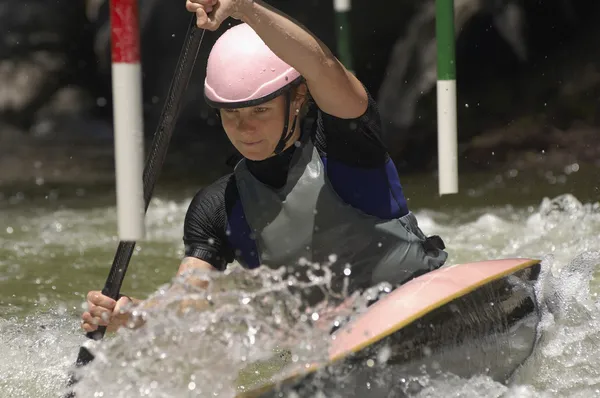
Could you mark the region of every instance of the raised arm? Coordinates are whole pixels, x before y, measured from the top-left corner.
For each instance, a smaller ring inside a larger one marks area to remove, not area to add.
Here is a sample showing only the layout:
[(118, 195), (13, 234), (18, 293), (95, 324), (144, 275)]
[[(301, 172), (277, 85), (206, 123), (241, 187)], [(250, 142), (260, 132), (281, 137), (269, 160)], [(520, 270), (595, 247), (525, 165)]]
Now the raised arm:
[(259, 0), (187, 0), (186, 5), (187, 10), (196, 13), (198, 27), (215, 31), (228, 16), (242, 20), (255, 30), (265, 43), (277, 56), (296, 69), (304, 76), (312, 96), (322, 111), (339, 118), (350, 119), (359, 117), (366, 111), (368, 103), (367, 94), (361, 82), (341, 64), (323, 42), (289, 16)]

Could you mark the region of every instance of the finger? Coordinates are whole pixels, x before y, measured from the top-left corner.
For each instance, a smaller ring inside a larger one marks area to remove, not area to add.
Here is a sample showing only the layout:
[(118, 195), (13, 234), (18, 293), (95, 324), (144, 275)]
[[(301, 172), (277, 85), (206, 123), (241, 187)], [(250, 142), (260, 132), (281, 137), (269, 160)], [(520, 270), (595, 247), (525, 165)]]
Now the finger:
[(98, 327), (97, 323), (94, 319), (89, 312), (85, 312), (82, 316), (82, 320), (83, 320), (82, 324), (82, 328), (86, 331), (88, 332), (95, 331)]
[(92, 325), (85, 323), (83, 324), (82, 325), (82, 329), (87, 332), (93, 332), (97, 330), (98, 328), (98, 326)]
[(85, 317), (84, 321), (92, 325), (105, 326), (109, 325), (110, 319), (110, 314), (106, 313), (99, 316), (96, 316), (91, 313), (86, 313), (89, 314)]
[(189, 11), (194, 12), (199, 9), (202, 8), (213, 7), (216, 2), (212, 0), (187, 0), (186, 3), (186, 9)]
[(95, 318), (99, 318), (106, 322), (108, 322), (110, 319), (113, 311), (97, 306), (93, 306), (89, 308), (88, 312)]
[(124, 313), (127, 313), (129, 307), (132, 303), (130, 299), (128, 297), (124, 296), (117, 301), (117, 302), (115, 307), (113, 311), (113, 315), (120, 315)]
[(208, 17), (204, 9), (198, 9), (196, 12), (196, 18), (197, 26), (200, 28), (205, 28), (208, 22)]
[(228, 18), (229, 16), (227, 9), (223, 8), (220, 3), (217, 3), (214, 8), (213, 12), (208, 14), (208, 23), (206, 29), (213, 30), (211, 31), (217, 30), (224, 20)]
[(116, 306), (116, 301), (104, 295), (99, 291), (90, 291), (87, 296), (87, 301), (94, 305), (99, 306), (112, 310)]
[(188, 0), (186, 2), (186, 10), (190, 12), (194, 12), (194, 13), (199, 9), (203, 7), (202, 5), (192, 1)]

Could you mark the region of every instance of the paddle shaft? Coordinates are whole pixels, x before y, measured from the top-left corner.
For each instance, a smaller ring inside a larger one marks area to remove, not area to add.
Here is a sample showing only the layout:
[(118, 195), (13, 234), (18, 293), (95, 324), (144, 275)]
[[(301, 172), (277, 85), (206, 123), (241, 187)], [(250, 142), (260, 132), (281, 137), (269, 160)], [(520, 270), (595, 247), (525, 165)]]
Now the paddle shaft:
[[(144, 168), (143, 177), (145, 212), (147, 210), (167, 152), (170, 140), (180, 112), (186, 90), (192, 74), (197, 56), (204, 34), (204, 30), (199, 30), (196, 26), (196, 19), (193, 15), (185, 40), (159, 121)], [(135, 245), (135, 241), (120, 241), (108, 276), (101, 293), (117, 301)], [(83, 345), (80, 349), (76, 363), (77, 367), (85, 366), (95, 358)], [(86, 337), (96, 340), (102, 339), (106, 331), (106, 326), (100, 326), (96, 331), (87, 333)], [(72, 373), (68, 386), (73, 385), (77, 381)], [(70, 393), (65, 397), (74, 397), (74, 393)]]

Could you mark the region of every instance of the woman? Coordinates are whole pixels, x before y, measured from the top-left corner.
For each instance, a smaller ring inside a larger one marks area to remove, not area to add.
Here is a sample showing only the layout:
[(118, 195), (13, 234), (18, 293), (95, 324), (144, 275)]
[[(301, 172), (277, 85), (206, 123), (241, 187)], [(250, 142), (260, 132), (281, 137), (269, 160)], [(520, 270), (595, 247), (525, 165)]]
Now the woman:
[[(319, 40), (288, 17), (259, 0), (187, 0), (186, 10), (196, 13), (199, 28), (214, 30), (229, 16), (244, 22), (227, 30), (216, 42), (209, 55), (205, 85), (205, 99), (218, 113), (228, 138), (243, 157), (233, 172), (198, 192), (190, 204), (184, 224), (185, 257), (180, 265), (178, 274), (191, 269), (222, 270), (235, 259), (246, 268), (255, 268), (262, 264), (277, 268), (284, 265), (301, 269), (307, 262), (328, 264), (333, 274), (333, 288), (339, 291), (346, 281), (350, 291), (365, 288), (384, 281), (397, 285), (442, 265), (447, 257), (440, 237), (426, 238), (418, 226), (416, 218), (408, 210), (396, 169), (380, 139), (381, 123), (375, 103), (361, 82), (345, 68)], [(120, 308), (130, 300), (125, 296), (118, 303), (96, 291), (88, 293), (88, 310), (83, 315), (83, 327), (87, 332), (109, 323), (109, 330), (118, 327), (128, 315), (118, 316)], [(311, 123), (306, 114), (312, 110), (317, 120)]]

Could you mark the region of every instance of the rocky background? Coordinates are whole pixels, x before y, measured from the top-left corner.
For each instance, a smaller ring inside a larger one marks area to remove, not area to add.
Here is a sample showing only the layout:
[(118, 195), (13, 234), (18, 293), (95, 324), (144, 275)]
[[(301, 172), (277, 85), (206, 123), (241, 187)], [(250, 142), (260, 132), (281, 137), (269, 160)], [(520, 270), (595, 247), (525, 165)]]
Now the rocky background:
[[(600, 157), (600, 24), (600, 3), (596, 0), (455, 0), (457, 32), (457, 66), (459, 94), (459, 128), (461, 172), (484, 167), (525, 169), (534, 167), (559, 168), (576, 162), (598, 164)], [(113, 176), (109, 26), (107, 1), (99, 0), (1, 0), (0, 11), (0, 184), (110, 181)], [(435, 46), (434, 0), (409, 0), (379, 1), (354, 0), (351, 17), (355, 72), (379, 101), (389, 148), (403, 173), (436, 169)], [(202, 100), (202, 85), (207, 53), (220, 32), (207, 32), (168, 157), (165, 174), (169, 179), (188, 178), (204, 182), (229, 170), (225, 162), (232, 149)], [(150, 144), (190, 18), (182, 1), (140, 0), (146, 135)], [(335, 51), (333, 0), (273, 0), (269, 2), (302, 22)]]

